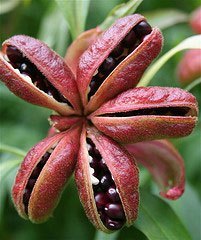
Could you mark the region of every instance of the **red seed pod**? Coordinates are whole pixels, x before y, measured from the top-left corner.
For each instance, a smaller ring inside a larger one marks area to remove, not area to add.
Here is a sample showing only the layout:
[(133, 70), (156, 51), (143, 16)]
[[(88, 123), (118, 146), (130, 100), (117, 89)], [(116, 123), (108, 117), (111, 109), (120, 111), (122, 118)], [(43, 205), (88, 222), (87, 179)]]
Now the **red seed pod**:
[(201, 7), (200, 7), (194, 11), (191, 16), (190, 21), (190, 25), (194, 32), (198, 34), (201, 34)]
[(50, 108), (61, 114), (66, 115), (79, 113), (81, 112), (79, 95), (74, 75), (61, 57), (48, 47), (45, 43), (30, 37), (22, 35), (18, 35), (9, 39), (4, 42), (2, 52), (0, 55), (0, 76), (10, 90), (18, 96), (31, 103)]
[(178, 137), (185, 136), (191, 133), (196, 123), (198, 109), (196, 100), (194, 96), (186, 91), (176, 88), (148, 87), (139, 87), (125, 92), (119, 95), (115, 98), (102, 105), (98, 110), (91, 114), (90, 118), (95, 126), (104, 133), (119, 142), (127, 143), (164, 138), (167, 137)]
[[(160, 52), (162, 43), (162, 36), (159, 30), (155, 28), (152, 29), (143, 16), (137, 14), (125, 17), (118, 20), (93, 43), (84, 53), (81, 57), (79, 62), (77, 80), (83, 104), (85, 107), (85, 113), (91, 112), (95, 110), (104, 102), (110, 99), (119, 93), (135, 86), (145, 70), (151, 62)], [(135, 36), (131, 38), (131, 48), (128, 43), (127, 37), (131, 33)], [(120, 43), (124, 50), (119, 50), (119, 57), (117, 54), (117, 47), (119, 49)], [(115, 58), (113, 52), (115, 52)]]
[(61, 133), (49, 138), (43, 140), (30, 150), (22, 163), (17, 175), (15, 181), (12, 191), (13, 200), (17, 210), (23, 218), (29, 219), (33, 222), (38, 223), (47, 220), (56, 206), (67, 181), (73, 172), (79, 147), (79, 140), (78, 142), (80, 131), (78, 127), (67, 132)]
[(177, 73), (179, 81), (182, 85), (186, 85), (190, 83), (201, 76), (201, 49), (191, 49), (193, 50), (188, 50), (184, 55), (177, 68)]
[[(139, 197), (138, 194), (138, 186), (139, 182), (138, 175), (138, 169), (132, 156), (119, 145), (109, 138), (99, 132), (93, 128), (86, 130), (84, 126), (82, 133), (80, 144), (80, 149), (75, 173), (75, 177), (78, 188), (79, 196), (88, 217), (97, 228), (103, 231), (108, 232), (119, 229), (125, 225), (130, 225), (137, 217)], [(107, 184), (102, 181), (103, 177), (107, 180)], [(116, 197), (114, 200), (114, 191), (116, 191)], [(108, 204), (113, 204), (113, 206), (109, 206), (108, 210)], [(115, 189), (112, 193), (111, 188)]]

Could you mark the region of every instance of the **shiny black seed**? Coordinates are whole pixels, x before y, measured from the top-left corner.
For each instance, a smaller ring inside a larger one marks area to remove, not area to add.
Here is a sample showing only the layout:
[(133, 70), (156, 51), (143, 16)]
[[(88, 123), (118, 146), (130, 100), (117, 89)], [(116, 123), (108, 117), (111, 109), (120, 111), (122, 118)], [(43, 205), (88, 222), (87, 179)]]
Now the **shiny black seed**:
[(102, 158), (101, 161), (99, 163), (99, 167), (101, 171), (107, 173), (105, 172), (109, 172), (109, 171), (106, 164), (102, 161)]
[(101, 193), (96, 193), (95, 195), (95, 199), (96, 205), (98, 210), (104, 209), (105, 205), (107, 204), (109, 200), (106, 194), (99, 192)]
[(90, 163), (90, 167), (92, 167), (95, 171), (99, 169), (99, 161), (98, 161), (94, 158), (93, 157)]
[(141, 22), (137, 24), (134, 28), (134, 30), (136, 34), (138, 37), (142, 37), (146, 35), (151, 33), (152, 29), (150, 25), (145, 21), (141, 21)]
[(22, 54), (16, 47), (12, 46), (8, 46), (6, 50), (6, 53), (9, 60), (14, 63), (19, 62), (21, 62), (23, 60), (23, 56)]
[(98, 77), (93, 77), (92, 81), (90, 83), (89, 88), (90, 86), (90, 91), (88, 95), (89, 100), (90, 98), (90, 97), (94, 95), (98, 88), (98, 83), (97, 85), (98, 79)]
[(106, 58), (105, 60), (101, 65), (99, 69), (101, 73), (106, 74), (110, 73), (116, 66), (116, 62), (114, 58), (110, 57)]
[(20, 72), (21, 73), (25, 74), (31, 77), (32, 79), (34, 76), (32, 66), (31, 64), (27, 63), (23, 62), (25, 63), (20, 64), (20, 66), (18, 68)]
[(117, 61), (118, 65), (119, 64), (128, 56), (123, 55), (125, 56), (121, 56)]
[(45, 86), (44, 82), (43, 82), (39, 80), (35, 81), (34, 80), (34, 85), (41, 90), (43, 90), (44, 92)]
[(91, 139), (90, 138), (86, 138), (86, 142), (93, 148), (95, 147), (95, 145)]
[(31, 190), (26, 188), (23, 195), (23, 201), (24, 205), (27, 205), (29, 201), (31, 193)]
[(123, 221), (119, 221), (113, 220), (109, 218), (106, 218), (105, 224), (106, 228), (107, 228), (111, 230), (117, 230), (121, 228), (124, 224), (124, 222)]
[(126, 48), (130, 48), (132, 46), (136, 43), (137, 39), (137, 38), (135, 33), (132, 29), (125, 37), (122, 41), (122, 43)]
[(105, 209), (105, 214), (106, 212), (107, 216), (113, 219), (125, 220), (125, 216), (124, 211), (122, 205), (117, 203), (116, 204), (112, 203), (110, 203), (106, 205), (104, 209)]
[(41, 171), (41, 168), (37, 165), (33, 171), (30, 178), (35, 178), (36, 179), (39, 175)]
[(110, 55), (113, 57), (118, 57), (123, 53), (124, 49), (123, 45), (121, 44), (123, 43), (119, 43), (113, 50)]
[(51, 154), (48, 152), (46, 152), (43, 156), (41, 160), (38, 164), (38, 167), (42, 168), (44, 166)]
[(109, 199), (113, 202), (120, 202), (120, 198), (118, 192), (116, 190), (115, 186), (113, 186), (109, 188), (107, 192), (107, 195)]
[(99, 184), (96, 185), (92, 184), (93, 189), (94, 193), (102, 192), (102, 190), (99, 186)]
[(32, 179), (30, 178), (27, 184), (27, 188), (32, 189), (33, 189), (34, 186), (36, 182), (36, 179)]
[(22, 72), (24, 71), (25, 73), (27, 71), (28, 67), (26, 63), (22, 63), (19, 70)]
[(111, 185), (113, 181), (110, 174), (105, 174), (107, 175), (103, 175), (100, 180), (100, 186), (103, 191), (106, 191)]
[(104, 211), (105, 210), (100, 210), (99, 212), (100, 218), (103, 223), (106, 221), (106, 215)]
[(135, 43), (130, 49), (129, 47), (128, 54), (129, 54), (135, 50), (140, 44), (140, 42)]

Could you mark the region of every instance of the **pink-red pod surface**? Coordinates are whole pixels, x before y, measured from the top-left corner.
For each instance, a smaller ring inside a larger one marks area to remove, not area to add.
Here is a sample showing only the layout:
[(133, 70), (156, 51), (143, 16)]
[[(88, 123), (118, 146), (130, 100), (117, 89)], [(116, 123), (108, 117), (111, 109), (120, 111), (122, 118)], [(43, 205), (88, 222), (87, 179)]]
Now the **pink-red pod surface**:
[(72, 126), (76, 124), (80, 124), (78, 122), (82, 121), (83, 120), (79, 117), (74, 116), (70, 117), (69, 115), (69, 117), (56, 115), (50, 115), (49, 119), (50, 123), (51, 126), (55, 128), (58, 132), (66, 131), (68, 129)]
[(22, 217), (27, 218), (36, 223), (45, 221), (52, 213), (57, 204), (61, 194), (69, 177), (72, 173), (76, 162), (77, 154), (79, 147), (79, 140), (78, 142), (80, 131), (78, 127), (67, 132), (65, 132), (58, 134), (50, 138), (46, 138), (31, 149), (23, 161), (16, 177), (12, 192), (13, 200), (18, 211)]
[(192, 14), (190, 20), (190, 25), (194, 32), (198, 34), (201, 34), (201, 7), (197, 8)]
[[(139, 199), (138, 192), (139, 179), (138, 178), (138, 169), (132, 156), (128, 152), (115, 142), (96, 130), (91, 128), (87, 130), (84, 126), (82, 133), (80, 144), (80, 149), (75, 173), (75, 177), (78, 188), (79, 196), (88, 217), (97, 228), (107, 232), (115, 229), (108, 225), (108, 218), (106, 206), (112, 202), (113, 205), (117, 202), (107, 198), (108, 194), (93, 187), (103, 184), (102, 177), (97, 185), (93, 177), (97, 176), (96, 167), (94, 162), (97, 157), (97, 152), (99, 152), (101, 158), (99, 162), (103, 161), (104, 169), (100, 170), (107, 172), (102, 174), (104, 176), (110, 173), (113, 180), (109, 183), (116, 188), (120, 199), (118, 206), (121, 204), (124, 210), (125, 218), (119, 220), (123, 227), (123, 219), (126, 225), (130, 225), (137, 217)], [(87, 138), (95, 145), (96, 156), (90, 155), (89, 142)], [(102, 204), (105, 205), (101, 208), (98, 198), (100, 194), (103, 194), (105, 203)], [(92, 167), (96, 172), (91, 172)], [(101, 169), (100, 165), (98, 168)], [(92, 158), (90, 162), (90, 157)]]
[(201, 49), (191, 49), (193, 50), (188, 50), (184, 55), (177, 68), (177, 73), (179, 81), (182, 85), (186, 85), (199, 78), (200, 76), (201, 78)]
[(160, 195), (168, 199), (175, 200), (179, 198), (183, 194), (185, 186), (185, 172), (183, 159), (173, 145), (169, 141), (165, 140), (156, 140), (152, 141), (147, 141), (142, 143), (128, 144), (124, 146), (135, 158), (137, 163), (142, 165), (147, 168), (152, 175), (154, 179), (157, 183), (160, 189)]
[[(0, 74), (3, 78), (2, 79), (6, 84), (15, 94), (32, 103), (43, 106), (51, 108), (51, 105), (65, 105), (59, 107), (65, 109), (60, 111), (62, 115), (64, 110), (69, 111), (69, 114), (80, 112), (80, 102), (79, 95), (74, 75), (61, 57), (48, 47), (45, 43), (30, 37), (22, 35), (17, 35), (5, 41), (3, 45), (2, 54), (0, 58)], [(21, 61), (24, 63), (29, 64), (32, 68), (29, 73), (25, 72), (23, 76), (18, 70), (16, 58), (13, 59), (13, 48), (15, 51), (15, 55), (21, 55)], [(39, 74), (44, 77), (46, 84), (45, 88), (49, 88), (46, 93), (42, 92), (41, 89), (35, 78), (39, 76)], [(51, 91), (54, 87), (58, 91), (57, 95), (60, 94), (64, 97), (59, 103), (54, 97)], [(53, 110), (58, 111), (55, 107), (52, 107)], [(71, 103), (70, 107), (66, 102)], [(38, 75), (34, 74), (38, 70)], [(15, 65), (14, 68), (11, 66)], [(49, 104), (47, 105), (47, 100)], [(33, 67), (34, 69), (33, 75)]]
[(141, 87), (130, 90), (119, 95), (115, 98), (102, 105), (98, 110), (91, 114), (90, 119), (96, 127), (107, 135), (120, 142), (128, 143), (149, 140), (158, 139), (166, 137), (179, 137), (187, 135), (191, 133), (195, 125), (197, 118), (197, 103), (195, 97), (191, 94), (183, 90), (175, 88), (150, 87), (146, 88)]
[(102, 32), (100, 28), (98, 27), (96, 27), (96, 28), (88, 30), (79, 35), (68, 48), (65, 57), (65, 61), (75, 75), (77, 74), (77, 68), (79, 63), (79, 59), (80, 57), (87, 49), (97, 38)]
[[(84, 107), (86, 105), (85, 113), (94, 111), (104, 102), (110, 99), (119, 93), (135, 86), (138, 82), (143, 73), (153, 59), (157, 56), (161, 49), (162, 41), (162, 35), (158, 29), (150, 29), (149, 34), (139, 37), (132, 49), (126, 46), (123, 53), (123, 59), (121, 59), (122, 55), (118, 56), (118, 60), (115, 62), (116, 66), (110, 74), (106, 73), (102, 74), (100, 66), (109, 55), (112, 55), (115, 48), (124, 41), (125, 37), (141, 22), (145, 20), (141, 15), (135, 14), (137, 15), (128, 16), (124, 18), (117, 20), (113, 26), (106, 31), (87, 49), (81, 57), (79, 63), (77, 79), (80, 92)], [(88, 104), (88, 99), (91, 87), (90, 83), (94, 81), (101, 81), (92, 79), (99, 74), (99, 70), (101, 73), (100, 79), (104, 79), (102, 84), (91, 98), (90, 102)]]

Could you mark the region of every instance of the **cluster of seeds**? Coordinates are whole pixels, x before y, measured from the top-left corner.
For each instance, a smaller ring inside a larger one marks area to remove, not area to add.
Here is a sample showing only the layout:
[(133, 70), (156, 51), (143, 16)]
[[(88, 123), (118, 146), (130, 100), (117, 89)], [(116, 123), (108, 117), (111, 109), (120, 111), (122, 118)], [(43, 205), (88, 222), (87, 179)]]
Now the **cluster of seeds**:
[(125, 214), (123, 208), (119, 195), (118, 191), (115, 184), (110, 172), (98, 150), (95, 146), (91, 139), (87, 138), (87, 142), (88, 152), (90, 160), (90, 171), (92, 184), (96, 206), (101, 219), (106, 228), (112, 230), (117, 230), (121, 228), (125, 224), (126, 220)]
[(131, 111), (126, 112), (112, 113), (104, 114), (100, 116), (107, 117), (129, 117), (136, 116), (151, 115), (168, 116), (187, 116), (189, 112), (190, 109), (187, 107), (164, 107), (160, 108), (161, 107), (157, 108), (143, 109)]
[(26, 214), (28, 214), (28, 205), (31, 194), (31, 193), (36, 182), (43, 168), (50, 156), (53, 149), (51, 149), (51, 150), (45, 153), (42, 157), (40, 161), (36, 166), (33, 171), (27, 183), (26, 187), (24, 191), (23, 198), (23, 202), (25, 209)]
[(58, 91), (47, 79), (36, 67), (33, 63), (32, 63), (25, 57), (23, 55), (16, 47), (10, 45), (10, 46), (7, 47), (6, 52), (9, 62), (13, 67), (13, 68), (18, 69), (21, 74), (26, 78), (30, 80), (35, 86), (46, 93), (51, 96), (58, 101), (63, 103), (67, 103), (68, 105), (72, 107), (68, 100), (63, 97)]
[(90, 99), (95, 93), (100, 86), (107, 77), (120, 62), (121, 62), (132, 52), (140, 45), (143, 40), (144, 36), (150, 34), (152, 30), (151, 26), (145, 21), (141, 21), (141, 22), (137, 24), (113, 50), (110, 54), (99, 67), (95, 73), (96, 73), (93, 77), (90, 83), (90, 90), (88, 94), (88, 99)]

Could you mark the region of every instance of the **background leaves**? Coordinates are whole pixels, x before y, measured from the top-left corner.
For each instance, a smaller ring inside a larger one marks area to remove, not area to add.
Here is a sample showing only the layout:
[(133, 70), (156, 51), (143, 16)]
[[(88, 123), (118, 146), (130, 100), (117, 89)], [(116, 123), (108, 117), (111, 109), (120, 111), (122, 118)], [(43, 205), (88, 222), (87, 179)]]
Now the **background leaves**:
[(159, 198), (155, 196), (145, 192), (141, 192), (141, 199), (140, 203), (139, 216), (136, 222), (135, 221), (135, 226), (141, 230), (150, 240), (161, 240), (159, 239), (168, 240), (178, 240), (176, 239), (190, 240), (191, 238), (189, 234), (180, 220), (170, 207), (164, 201)]

